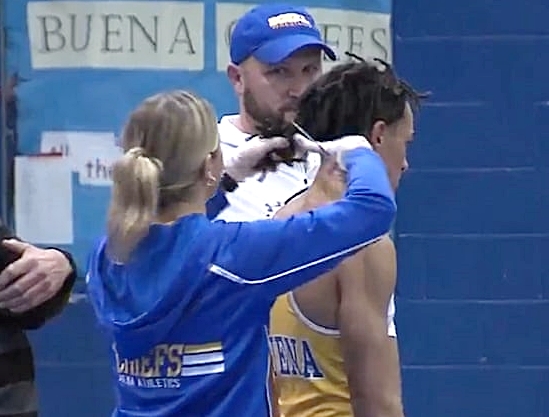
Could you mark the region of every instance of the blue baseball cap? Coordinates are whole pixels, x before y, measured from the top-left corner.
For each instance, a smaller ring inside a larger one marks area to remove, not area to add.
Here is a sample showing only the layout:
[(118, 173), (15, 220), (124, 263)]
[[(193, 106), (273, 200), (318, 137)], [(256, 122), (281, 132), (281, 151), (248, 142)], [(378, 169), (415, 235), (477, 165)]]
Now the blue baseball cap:
[(231, 61), (235, 64), (239, 64), (251, 56), (266, 64), (277, 64), (299, 49), (309, 46), (317, 46), (323, 50), (330, 59), (336, 60), (337, 54), (324, 42), (313, 18), (305, 8), (282, 4), (264, 4), (253, 8), (241, 17), (236, 24), (231, 35), (230, 50)]

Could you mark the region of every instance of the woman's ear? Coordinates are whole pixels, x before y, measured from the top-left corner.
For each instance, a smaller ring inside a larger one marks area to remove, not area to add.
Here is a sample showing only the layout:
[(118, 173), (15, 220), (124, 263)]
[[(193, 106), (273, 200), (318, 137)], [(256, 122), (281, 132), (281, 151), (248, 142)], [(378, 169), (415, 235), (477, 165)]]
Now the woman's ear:
[(204, 162), (203, 169), (203, 178), (208, 186), (216, 185), (219, 179), (216, 177), (215, 170), (215, 162), (212, 153), (207, 155), (207, 156)]

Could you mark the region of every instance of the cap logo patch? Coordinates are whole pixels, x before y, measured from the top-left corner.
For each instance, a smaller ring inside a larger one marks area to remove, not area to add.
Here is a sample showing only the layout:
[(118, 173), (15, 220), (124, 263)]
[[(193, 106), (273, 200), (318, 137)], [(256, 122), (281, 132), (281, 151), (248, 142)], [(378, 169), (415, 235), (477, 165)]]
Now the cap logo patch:
[(303, 26), (308, 27), (312, 27), (311, 21), (310, 23), (304, 15), (298, 13), (292, 12), (275, 15), (267, 19), (269, 26), (273, 29), (278, 29), (288, 27)]

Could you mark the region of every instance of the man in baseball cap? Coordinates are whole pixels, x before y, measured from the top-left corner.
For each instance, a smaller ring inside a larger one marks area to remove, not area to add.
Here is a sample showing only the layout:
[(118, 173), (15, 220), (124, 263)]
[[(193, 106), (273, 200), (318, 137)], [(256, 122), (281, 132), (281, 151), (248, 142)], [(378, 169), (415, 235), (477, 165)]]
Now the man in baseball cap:
[[(306, 88), (322, 74), (322, 54), (332, 60), (336, 60), (336, 53), (324, 42), (314, 19), (304, 8), (283, 4), (264, 4), (251, 9), (238, 20), (233, 30), (230, 42), (230, 63), (226, 70), (238, 98), (239, 113), (222, 117), (219, 124), (220, 139), (224, 154), (228, 155), (258, 131), (256, 126), (266, 119), (283, 116), (288, 120), (293, 119), (299, 98)], [(292, 195), (307, 186), (313, 179), (319, 164), (318, 155), (310, 155), (305, 162), (279, 166), (277, 171), (268, 173), (264, 176), (248, 179), (227, 196), (228, 204), (216, 218), (230, 221), (244, 221), (268, 218)]]
[(323, 53), (331, 60), (336, 60), (336, 53), (324, 42), (314, 19), (305, 8), (283, 4), (265, 4), (252, 8), (238, 20), (232, 32), (230, 42), (230, 63), (227, 70), (228, 76), (235, 90), (239, 103), (239, 114), (222, 118), (221, 141), (225, 142), (224, 126), (229, 120), (241, 133), (248, 135), (256, 133), (256, 125), (264, 119), (287, 113), (291, 117), (298, 98), (309, 84), (321, 74)]

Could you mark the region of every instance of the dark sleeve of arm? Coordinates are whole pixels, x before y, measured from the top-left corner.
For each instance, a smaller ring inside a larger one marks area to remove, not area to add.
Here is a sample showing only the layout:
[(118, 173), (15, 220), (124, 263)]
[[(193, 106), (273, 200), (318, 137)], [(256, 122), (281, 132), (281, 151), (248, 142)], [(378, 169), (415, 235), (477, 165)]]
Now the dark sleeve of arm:
[(282, 220), (269, 220), (241, 223), (225, 224), (226, 230), (233, 230), (209, 270), (213, 273), (242, 285), (255, 287), (267, 298), (272, 299), (334, 268), (342, 259), (355, 253), (371, 241), (387, 233), (396, 212), (394, 197), (383, 162), (375, 152), (365, 149), (358, 149), (347, 153), (345, 159), (348, 172), (348, 190), (344, 198), (332, 204)]
[[(68, 301), (77, 275), (76, 266), (72, 257), (69, 253), (55, 248), (51, 248), (61, 252), (69, 261), (72, 267), (72, 271), (65, 281), (59, 292), (53, 297), (46, 301), (42, 304), (24, 313), (20, 313), (16, 314), (4, 309), (0, 309), (0, 324), (14, 325), (26, 329), (35, 329), (40, 327), (50, 318), (60, 313)], [(0, 270), (2, 270), (8, 265), (17, 259), (17, 256), (0, 245)], [(4, 225), (0, 223), (0, 239), (16, 238), (11, 231)]]
[(209, 199), (206, 204), (207, 216), (211, 221), (225, 208), (229, 205), (228, 201), (223, 190), (219, 187), (214, 196)]
[(31, 310), (25, 313), (24, 315), (28, 324), (27, 329), (29, 325), (33, 328), (39, 327), (45, 323), (45, 321), (57, 315), (61, 312), (68, 302), (77, 276), (77, 268), (71, 254), (62, 250), (55, 248), (50, 248), (60, 252), (65, 256), (70, 263), (72, 270), (68, 277), (66, 278), (62, 287), (53, 297)]

